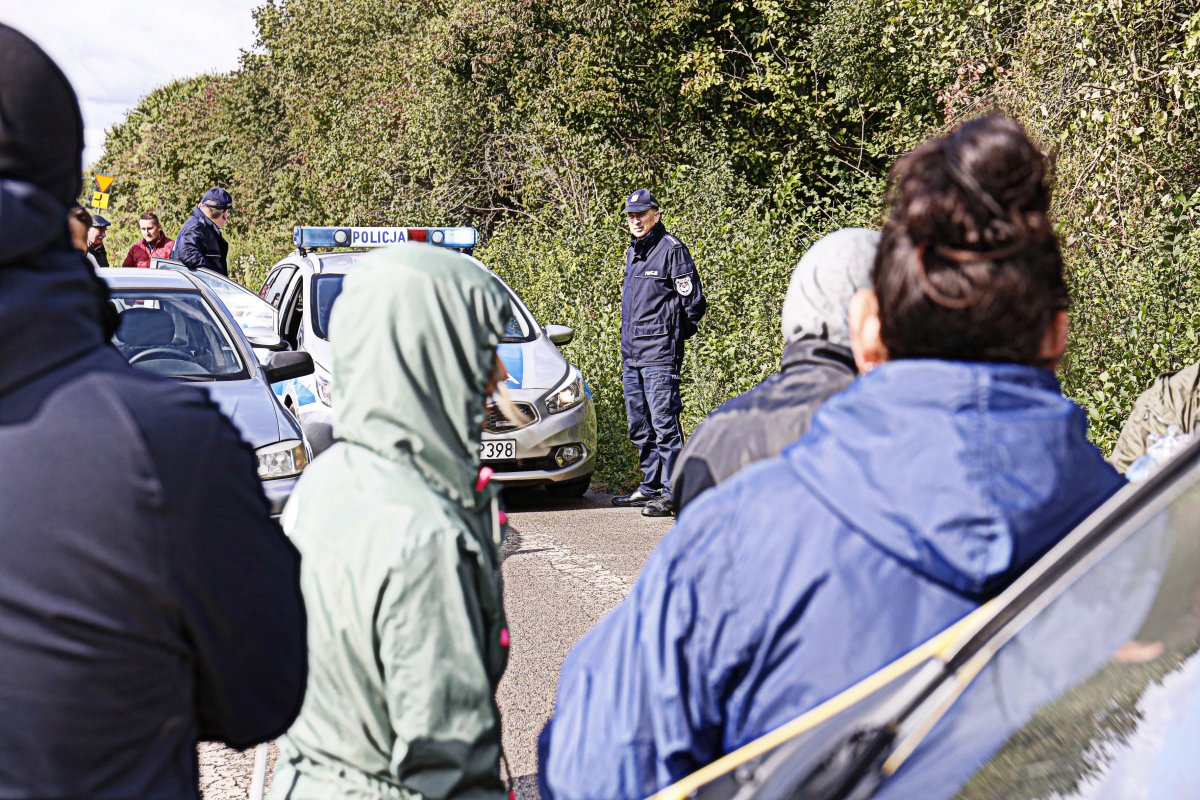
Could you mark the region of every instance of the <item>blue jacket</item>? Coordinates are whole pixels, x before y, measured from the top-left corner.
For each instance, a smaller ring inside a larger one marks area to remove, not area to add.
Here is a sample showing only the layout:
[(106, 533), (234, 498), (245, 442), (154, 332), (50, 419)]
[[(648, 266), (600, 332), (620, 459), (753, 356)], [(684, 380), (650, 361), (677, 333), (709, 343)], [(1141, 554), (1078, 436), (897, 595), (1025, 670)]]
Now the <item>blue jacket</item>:
[(685, 339), (694, 334), (706, 308), (700, 277), (686, 246), (667, 231), (660, 220), (642, 239), (633, 239), (627, 250), (622, 302), (621, 339), (623, 363), (635, 367), (682, 363)]
[(753, 465), (696, 499), (653, 552), (628, 598), (574, 646), (562, 667), (554, 716), (539, 739), (540, 773), (544, 797), (632, 798), (646, 795), (798, 716), (928, 639), (999, 591), (1125, 482), (1086, 439), (1086, 415), (1062, 395), (1052, 373), (1026, 366), (912, 360), (890, 363), (872, 372), (817, 410), (810, 432), (777, 457)]
[(181, 228), (176, 238), (172, 257), (191, 268), (207, 268), (222, 275), (228, 275), (227, 258), (229, 246), (217, 227), (196, 207)]
[(69, 246), (65, 207), (28, 184), (0, 180), (0, 465), (0, 774), (1, 797), (198, 797), (196, 741), (213, 738), (241, 747), (282, 734), (299, 710), (306, 679), (305, 614), (299, 590), (299, 555), (273, 521), (256, 475), (255, 456), (203, 390), (134, 369), (107, 341), (114, 319), (105, 291), (84, 256)]

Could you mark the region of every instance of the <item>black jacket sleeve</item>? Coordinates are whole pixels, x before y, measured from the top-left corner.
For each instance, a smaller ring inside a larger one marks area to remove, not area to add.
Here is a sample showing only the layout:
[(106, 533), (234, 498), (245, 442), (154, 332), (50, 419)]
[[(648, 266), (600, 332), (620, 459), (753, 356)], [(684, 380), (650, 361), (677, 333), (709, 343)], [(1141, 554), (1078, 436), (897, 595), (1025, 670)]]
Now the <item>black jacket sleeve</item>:
[(684, 338), (688, 338), (696, 332), (707, 307), (707, 301), (704, 295), (699, 273), (686, 246), (680, 243), (668, 253), (667, 266), (674, 290), (679, 295), (683, 313), (681, 321)]
[(172, 254), (173, 258), (192, 268), (206, 268), (223, 273), (225, 272), (220, 263), (220, 248), (215, 236), (193, 217), (186, 222), (177, 236)]
[(170, 565), (185, 636), (192, 642), (196, 687), (196, 711), (202, 739), (216, 739), (239, 749), (283, 734), (299, 713), (307, 678), (306, 617), (299, 581), (300, 555), (269, 515), (269, 507), (257, 477), (255, 457), (232, 425), (207, 398), (189, 392), (189, 401), (142, 409), (142, 414), (163, 416), (162, 408), (171, 408), (170, 433), (164, 424), (147, 424), (147, 437), (161, 471), (173, 546)]

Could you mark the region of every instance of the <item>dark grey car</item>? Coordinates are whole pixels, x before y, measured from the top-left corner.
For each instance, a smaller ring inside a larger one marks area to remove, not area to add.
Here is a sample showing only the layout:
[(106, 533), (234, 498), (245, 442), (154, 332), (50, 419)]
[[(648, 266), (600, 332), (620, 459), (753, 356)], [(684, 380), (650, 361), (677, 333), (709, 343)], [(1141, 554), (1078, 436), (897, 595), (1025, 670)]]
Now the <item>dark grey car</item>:
[(221, 300), (193, 275), (175, 270), (103, 269), (97, 272), (108, 285), (121, 323), (112, 342), (135, 368), (203, 386), (256, 452), (259, 476), (275, 516), (279, 514), (312, 452), (295, 417), (280, 405), (269, 383), (309, 374), (314, 370), (310, 355), (298, 352), (270, 352), (260, 364), (254, 352), (255, 343), (278, 349), (278, 339), (252, 343)]

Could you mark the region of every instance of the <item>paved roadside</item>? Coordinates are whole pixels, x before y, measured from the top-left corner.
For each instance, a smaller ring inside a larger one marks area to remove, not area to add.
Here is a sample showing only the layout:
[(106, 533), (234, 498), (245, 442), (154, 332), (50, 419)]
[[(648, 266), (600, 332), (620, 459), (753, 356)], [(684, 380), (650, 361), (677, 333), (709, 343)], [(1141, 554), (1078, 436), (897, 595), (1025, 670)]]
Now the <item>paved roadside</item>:
[(510, 532), (504, 551), (505, 598), (512, 642), (508, 667), (497, 694), (503, 717), (504, 745), (521, 798), (536, 797), (536, 741), (541, 729), (551, 714), (559, 670), (570, 646), (624, 597), (650, 552), (674, 521), (642, 517), (638, 509), (621, 509), (611, 506), (611, 495), (590, 492), (582, 500), (556, 504), (538, 493), (509, 498)]

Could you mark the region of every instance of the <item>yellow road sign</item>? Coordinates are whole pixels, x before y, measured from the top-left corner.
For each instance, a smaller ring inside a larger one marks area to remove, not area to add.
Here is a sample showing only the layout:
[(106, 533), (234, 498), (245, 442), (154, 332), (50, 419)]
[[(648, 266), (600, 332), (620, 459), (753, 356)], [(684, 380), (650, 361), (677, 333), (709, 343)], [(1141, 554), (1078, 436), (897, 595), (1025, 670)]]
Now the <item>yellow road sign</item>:
[(94, 174), (93, 178), (99, 193), (107, 194), (110, 187), (115, 180), (115, 176), (100, 174)]
[(110, 195), (104, 192), (94, 192), (92, 199), (92, 207), (98, 209), (107, 209), (109, 201)]

